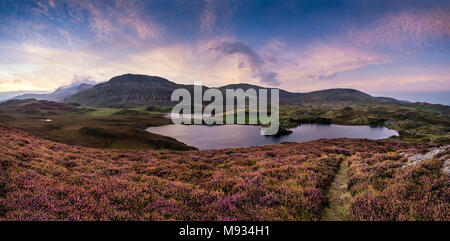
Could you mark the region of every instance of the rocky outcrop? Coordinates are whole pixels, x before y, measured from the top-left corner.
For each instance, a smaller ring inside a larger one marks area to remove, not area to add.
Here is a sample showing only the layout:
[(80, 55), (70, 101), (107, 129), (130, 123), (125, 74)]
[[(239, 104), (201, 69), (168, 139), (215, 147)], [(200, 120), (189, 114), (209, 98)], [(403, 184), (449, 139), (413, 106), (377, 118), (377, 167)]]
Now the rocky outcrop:
[(448, 156), (443, 165), (442, 172), (443, 170), (443, 172), (446, 176), (450, 176), (450, 159)]
[[(405, 168), (410, 166), (414, 166), (426, 160), (433, 158), (439, 154), (450, 149), (450, 145), (446, 145), (438, 148), (434, 148), (430, 151), (425, 154), (417, 154), (410, 156), (408, 154), (404, 154), (406, 158), (407, 156), (408, 162), (401, 168)], [(442, 160), (446, 159), (445, 160), (443, 165), (442, 170), (445, 175), (450, 175), (450, 155), (444, 155), (439, 157)]]

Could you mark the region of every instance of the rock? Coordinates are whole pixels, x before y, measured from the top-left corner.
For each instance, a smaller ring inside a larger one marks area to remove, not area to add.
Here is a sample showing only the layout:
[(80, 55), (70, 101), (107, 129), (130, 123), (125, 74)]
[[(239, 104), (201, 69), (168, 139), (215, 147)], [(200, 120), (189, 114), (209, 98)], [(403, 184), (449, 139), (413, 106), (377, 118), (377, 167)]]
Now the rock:
[(445, 161), (443, 165), (442, 172), (443, 170), (444, 175), (449, 176), (450, 176), (450, 158), (449, 158), (446, 160)]
[(445, 146), (440, 148), (434, 148), (430, 151), (427, 153), (423, 155), (421, 154), (416, 154), (412, 156), (405, 155), (408, 159), (408, 163), (401, 167), (403, 168), (409, 166), (414, 166), (425, 160), (433, 158), (436, 155), (446, 150), (450, 147), (450, 145)]
[(278, 136), (277, 137), (279, 136), (288, 135), (292, 133), (294, 131), (284, 128), (280, 127), (278, 131), (274, 136)]

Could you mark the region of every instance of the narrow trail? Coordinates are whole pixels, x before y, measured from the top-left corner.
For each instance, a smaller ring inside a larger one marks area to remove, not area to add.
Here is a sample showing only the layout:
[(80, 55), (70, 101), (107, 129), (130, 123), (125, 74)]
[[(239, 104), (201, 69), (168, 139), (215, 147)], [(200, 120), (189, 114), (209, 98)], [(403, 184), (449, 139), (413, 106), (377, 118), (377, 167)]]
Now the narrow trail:
[(341, 164), (339, 169), (327, 195), (329, 202), (329, 207), (324, 210), (321, 220), (326, 221), (344, 221), (349, 220), (349, 213), (350, 201), (351, 195), (347, 188), (348, 178), (347, 172), (348, 164), (345, 159)]

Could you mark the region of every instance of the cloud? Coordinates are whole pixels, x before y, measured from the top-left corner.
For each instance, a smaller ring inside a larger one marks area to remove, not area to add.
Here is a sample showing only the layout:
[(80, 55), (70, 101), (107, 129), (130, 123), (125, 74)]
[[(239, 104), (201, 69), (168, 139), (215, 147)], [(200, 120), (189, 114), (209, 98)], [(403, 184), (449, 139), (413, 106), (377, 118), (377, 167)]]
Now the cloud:
[[(65, 83), (72, 78), (77, 73), (82, 73), (91, 76), (97, 76), (99, 72), (109, 67), (103, 65), (106, 64), (116, 67), (113, 63), (95, 54), (81, 51), (64, 50), (53, 48), (44, 47), (39, 45), (25, 44), (21, 44), (13, 51), (20, 60), (11, 62), (6, 60), (0, 60), (0, 79), (5, 81), (0, 87), (1, 90), (27, 89), (42, 90), (47, 90), (54, 89)], [(20, 79), (22, 83), (17, 83), (15, 79)]]
[(280, 84), (280, 82), (276, 79), (277, 75), (278, 74), (274, 72), (262, 71), (264, 72), (259, 72), (258, 75), (260, 77), (261, 83), (269, 84), (270, 85), (279, 86)]
[(242, 68), (248, 65), (250, 68), (254, 76), (260, 79), (261, 83), (278, 86), (281, 83), (277, 79), (277, 73), (269, 71), (264, 68), (264, 62), (256, 52), (248, 46), (238, 41), (232, 42), (225, 42), (221, 43), (214, 47), (214, 50), (217, 50), (227, 55), (232, 55), (236, 54), (242, 56), (244, 59), (240, 61), (238, 67)]
[(327, 80), (335, 78), (338, 74), (338, 72), (333, 72), (328, 74), (326, 73), (314, 73), (307, 76), (308, 79), (323, 80)]
[(71, 87), (79, 85), (84, 83), (87, 84), (97, 84), (97, 82), (93, 79), (95, 78), (91, 76), (81, 75), (74, 75), (74, 76), (72, 80), (68, 85), (62, 87)]
[[(15, 16), (0, 16), (6, 24), (0, 27), (0, 33), (14, 42), (0, 42), (0, 90), (8, 90), (28, 88), (47, 89), (55, 88), (79, 75), (97, 80), (106, 80), (116, 75), (130, 72), (161, 76), (180, 83), (190, 84), (197, 79), (210, 86), (244, 82), (255, 84), (261, 83), (276, 86), (295, 91), (337, 87), (350, 87), (363, 89), (390, 86), (389, 81), (396, 81), (396, 88), (420, 86), (425, 89), (427, 81), (433, 89), (440, 84), (445, 87), (449, 86), (447, 76), (414, 75), (402, 77), (381, 77), (390, 74), (382, 68), (376, 79), (372, 69), (383, 64), (397, 61), (412, 50), (420, 50), (444, 40), (448, 46), (450, 14), (445, 9), (405, 11), (394, 14), (382, 14), (374, 21), (357, 23), (334, 35), (326, 34), (318, 38), (290, 38), (291, 34), (277, 36), (281, 32), (274, 31), (270, 39), (256, 39), (256, 32), (242, 33), (240, 29), (246, 29), (246, 25), (234, 26), (241, 18), (231, 19), (237, 7), (234, 2), (205, 0), (204, 4), (183, 2), (172, 9), (154, 12), (149, 2), (119, 0), (103, 1), (63, 0), (59, 1), (41, 0), (29, 5), (36, 9), (28, 19)], [(186, 6), (190, 6), (191, 13), (186, 17), (178, 11), (186, 11)], [(233, 29), (248, 42), (244, 43), (233, 34)], [(352, 72), (359, 77), (346, 79)], [(257, 48), (250, 44), (265, 43)], [(12, 45), (19, 45), (17, 50)]]
[(334, 79), (344, 72), (360, 69), (368, 66), (392, 62), (412, 52), (428, 47), (441, 41), (447, 41), (450, 34), (450, 16), (444, 8), (423, 11), (409, 12), (405, 11), (400, 13), (385, 15), (369, 24), (363, 24), (356, 28), (352, 28), (346, 33), (330, 36), (326, 39), (313, 41), (307, 45), (298, 47), (289, 46), (276, 38), (268, 41), (263, 52), (269, 58), (277, 59), (273, 64), (269, 61), (265, 61), (269, 68), (278, 73), (278, 78), (283, 80), (283, 83), (288, 82), (297, 84), (314, 86), (315, 82), (326, 81), (325, 84), (330, 84), (329, 80)]
[(450, 10), (448, 7), (438, 9), (410, 12), (402, 12), (385, 16), (367, 25), (349, 30), (347, 35), (344, 40), (361, 48), (370, 48), (385, 51), (389, 50), (398, 51), (404, 51), (418, 49), (428, 47), (437, 41), (444, 40), (450, 36), (450, 16), (448, 13)]
[[(396, 82), (394, 86), (400, 90), (404, 88), (418, 89), (422, 88), (434, 88), (444, 81), (448, 76), (413, 75), (403, 78), (388, 77), (375, 79), (370, 75), (362, 77), (364, 72), (361, 72), (359, 80), (337, 81), (338, 76), (345, 72), (361, 69), (367, 66), (383, 64), (397, 61), (407, 54), (429, 47), (434, 44), (439, 44), (439, 41), (447, 41), (450, 34), (450, 15), (443, 9), (435, 9), (426, 11), (408, 12), (386, 15), (368, 24), (363, 24), (356, 28), (352, 28), (346, 33), (330, 36), (326, 39), (314, 41), (305, 46), (295, 47), (286, 44), (279, 40), (273, 39), (267, 43), (263, 52), (268, 56), (275, 56), (276, 60), (273, 64), (266, 60), (267, 67), (278, 73), (278, 78), (287, 86), (297, 89), (319, 89), (335, 87), (348, 87), (366, 89), (370, 86), (374, 88), (384, 88), (391, 86), (390, 82)], [(384, 83), (379, 86), (375, 83)], [(429, 83), (428, 87), (424, 83)]]
[(236, 11), (242, 3), (238, 1), (220, 0), (221, 1), (213, 0), (203, 0), (203, 4), (199, 1), (201, 9), (199, 15), (200, 25), (199, 27), (201, 35), (211, 37), (219, 35), (229, 35), (231, 31), (231, 25), (233, 21), (233, 17)]
[(328, 45), (318, 45), (307, 50), (303, 58), (298, 60), (298, 64), (300, 68), (306, 75), (305, 77), (308, 79), (318, 80), (331, 79), (335, 77), (340, 73), (361, 68), (369, 65), (380, 64), (390, 61), (388, 56), (363, 51), (353, 48)]
[[(197, 79), (207, 85), (214, 86), (243, 82), (257, 84), (278, 85), (282, 79), (283, 87), (288, 85), (291, 90), (296, 90), (305, 85), (335, 77), (339, 73), (382, 61), (381, 56), (373, 55), (351, 49), (345, 49), (323, 45), (301, 50), (296, 50), (286, 47), (269, 53), (264, 50), (259, 54), (248, 46), (232, 38), (220, 38), (216, 39), (207, 39), (194, 43), (173, 44), (159, 47), (153, 47), (146, 50), (120, 58), (115, 58), (89, 51), (50, 48), (31, 44), (21, 44), (21, 50), (14, 50), (15, 56), (20, 57), (20, 61), (12, 61), (0, 60), (0, 77), (10, 83), (17, 78), (26, 80), (26, 86), (33, 86), (37, 89), (51, 89), (67, 83), (74, 75), (86, 76), (98, 81), (106, 80), (114, 76), (129, 72), (161, 76), (179, 83), (190, 84)], [(13, 89), (5, 83), (0, 88)], [(277, 60), (268, 61), (275, 55)]]
[[(235, 67), (239, 60), (238, 56), (219, 56), (209, 49), (208, 44), (184, 43), (151, 48), (147, 50), (120, 58), (111, 58), (89, 51), (53, 48), (30, 44), (22, 44), (14, 50), (10, 50), (19, 61), (11, 61), (7, 58), (0, 58), (0, 78), (3, 82), (0, 86), (1, 91), (22, 89), (33, 90), (50, 90), (71, 83), (67, 80), (77, 81), (90, 79), (98, 82), (103, 81), (124, 73), (136, 73), (161, 76), (178, 83), (191, 84), (196, 80), (210, 86), (217, 86), (232, 83), (255, 83), (255, 79), (249, 69), (239, 69)], [(6, 52), (0, 51), (0, 56)], [(17, 79), (23, 80), (18, 84)], [(7, 47), (0, 46), (0, 50)]]
[(49, 13), (48, 9), (46, 4), (38, 1), (36, 2), (37, 8), (32, 9), (34, 12), (48, 16), (50, 16)]
[(98, 1), (78, 4), (79, 8), (88, 10), (90, 14), (89, 19), (89, 25), (96, 35), (98, 40), (103, 41), (110, 41), (115, 40), (122, 41), (125, 39), (129, 41), (133, 39), (137, 36), (142, 40), (155, 39), (160, 37), (161, 29), (162, 27), (149, 19), (148, 14), (144, 14), (140, 9), (143, 8), (136, 2), (131, 1), (115, 0), (112, 5), (109, 1), (104, 2)]
[(393, 76), (382, 76), (378, 77), (372, 76), (368, 76), (363, 80), (359, 79), (350, 79), (344, 82), (335, 84), (336, 87), (345, 86), (351, 86), (354, 88), (366, 91), (373, 91), (402, 92), (408, 92), (431, 91), (446, 91), (450, 90), (450, 73), (422, 74), (418, 74), (400, 73), (399, 75)]
[(48, 0), (49, 5), (53, 8), (55, 7), (55, 2), (52, 0)]
[(170, 45), (153, 48), (130, 57), (127, 61), (134, 64), (129, 68), (148, 74), (161, 76), (178, 83), (191, 84), (195, 81), (201, 81), (204, 85), (214, 86), (227, 85), (225, 84), (246, 82), (253, 83), (258, 82), (259, 78), (255, 78), (250, 68), (238, 68), (236, 67), (242, 59), (236, 55), (227, 55), (212, 49), (213, 46), (217, 46), (217, 43), (223, 41), (218, 39), (210, 40), (201, 41), (197, 43), (187, 43)]
[(336, 43), (317, 43), (303, 47), (290, 47), (278, 40), (273, 40), (267, 43), (263, 52), (269, 59), (276, 58), (276, 60), (270, 61), (265, 61), (267, 67), (277, 73), (279, 78), (284, 83), (289, 82), (299, 85), (309, 85), (314, 82), (318, 82), (326, 80), (331, 80), (335, 78), (341, 73), (362, 68), (369, 65), (381, 64), (391, 61), (390, 56), (360, 50), (356, 48), (336, 45)]
[(214, 4), (214, 2), (210, 0), (206, 0), (205, 2), (205, 6), (200, 16), (201, 18), (201, 28), (202, 30), (210, 33), (211, 32), (212, 32), (216, 22), (217, 18), (217, 13)]
[(67, 31), (63, 29), (59, 28), (58, 31), (61, 36), (65, 39), (67, 43), (67, 47), (72, 48), (76, 48), (74, 47), (80, 46), (86, 43), (84, 41), (77, 37), (73, 35)]

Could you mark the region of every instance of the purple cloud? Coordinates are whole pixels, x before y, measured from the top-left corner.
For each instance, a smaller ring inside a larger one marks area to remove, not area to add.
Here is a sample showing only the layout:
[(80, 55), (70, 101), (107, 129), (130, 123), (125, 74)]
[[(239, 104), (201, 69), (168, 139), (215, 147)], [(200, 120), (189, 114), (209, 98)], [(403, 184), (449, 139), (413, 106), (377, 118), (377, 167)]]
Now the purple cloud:
[(218, 45), (213, 48), (227, 55), (238, 54), (244, 57), (246, 61), (241, 61), (239, 64), (239, 68), (243, 68), (243, 67), (248, 65), (252, 72), (255, 77), (259, 78), (261, 83), (277, 86), (281, 84), (277, 79), (277, 73), (271, 71), (267, 71), (264, 67), (264, 60), (252, 49), (248, 46), (238, 41), (232, 42), (225, 42)]

